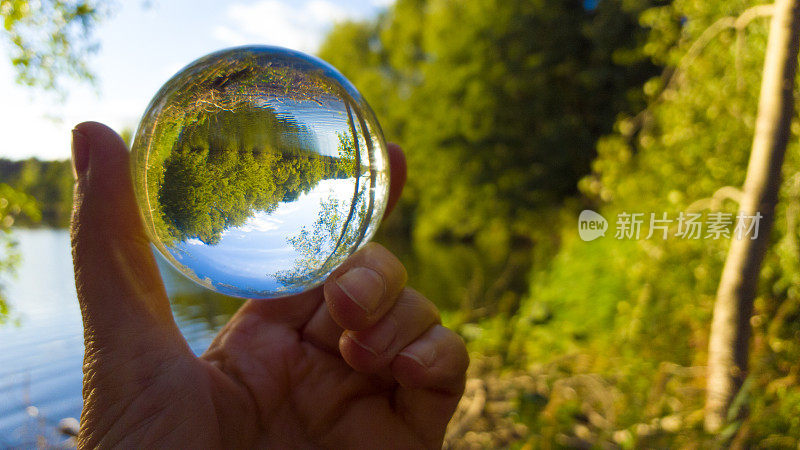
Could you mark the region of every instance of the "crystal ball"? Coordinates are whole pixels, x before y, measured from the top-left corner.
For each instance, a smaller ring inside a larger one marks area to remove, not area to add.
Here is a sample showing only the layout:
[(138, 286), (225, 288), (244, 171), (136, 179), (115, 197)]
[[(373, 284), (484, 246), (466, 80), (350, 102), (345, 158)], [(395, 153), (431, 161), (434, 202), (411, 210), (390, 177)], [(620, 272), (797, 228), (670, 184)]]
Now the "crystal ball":
[(249, 298), (271, 298), (296, 293), (319, 286), (332, 271), (373, 236), (382, 218), (388, 197), (389, 171), (386, 144), (374, 113), (354, 86), (332, 66), (315, 57), (291, 50), (266, 46), (249, 46), (222, 50), (196, 60), (175, 74), (152, 99), (137, 129), (132, 147), (132, 166), (135, 194), (146, 228), (155, 248), (178, 270), (201, 285), (227, 295)]

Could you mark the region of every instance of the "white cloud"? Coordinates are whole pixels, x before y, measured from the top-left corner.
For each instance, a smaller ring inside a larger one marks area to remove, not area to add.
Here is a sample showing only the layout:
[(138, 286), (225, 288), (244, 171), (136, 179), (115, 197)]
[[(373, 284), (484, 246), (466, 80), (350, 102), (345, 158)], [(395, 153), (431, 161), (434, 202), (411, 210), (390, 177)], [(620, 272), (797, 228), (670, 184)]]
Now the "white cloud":
[(295, 213), (300, 210), (300, 206), (295, 202), (290, 203), (284, 203), (279, 206), (273, 214), (275, 216), (289, 216)]
[(257, 212), (242, 225), (234, 228), (224, 230), (223, 235), (231, 231), (234, 231), (238, 234), (244, 235), (243, 234), (255, 231), (256, 232), (267, 232), (279, 229), (283, 221), (275, 218), (271, 217), (269, 213), (261, 212)]
[(396, 0), (372, 0), (371, 3), (374, 6), (381, 8), (387, 8), (395, 3)]
[[(231, 23), (216, 27), (213, 31), (213, 36), (228, 45), (257, 44), (277, 45), (311, 53), (317, 50), (327, 32), (334, 23), (348, 19), (365, 18), (373, 10), (355, 9), (347, 9), (336, 3), (328, 0), (317, 0), (292, 2), (277, 0), (262, 0), (251, 4), (233, 4), (228, 9), (226, 15)], [(387, 0), (372, 0), (378, 3), (385, 3)]]
[(220, 41), (228, 45), (235, 46), (243, 45), (247, 43), (247, 39), (244, 35), (229, 28), (225, 26), (216, 26), (212, 32), (213, 36)]

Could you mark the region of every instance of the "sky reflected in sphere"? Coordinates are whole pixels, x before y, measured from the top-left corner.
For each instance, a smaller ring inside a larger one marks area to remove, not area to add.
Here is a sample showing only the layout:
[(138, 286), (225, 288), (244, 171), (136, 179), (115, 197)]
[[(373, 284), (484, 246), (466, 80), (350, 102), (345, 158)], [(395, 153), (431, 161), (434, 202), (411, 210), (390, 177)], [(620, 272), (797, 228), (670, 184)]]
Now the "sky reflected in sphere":
[(388, 196), (389, 170), (384, 139), (374, 114), (352, 84), (326, 62), (295, 51), (275, 47), (251, 46), (219, 51), (193, 62), (168, 81), (152, 100), (139, 125), (132, 148), (135, 193), (144, 221), (155, 247), (183, 274), (209, 288), (235, 297), (270, 298), (300, 292), (319, 285), (339, 265), (372, 237), (382, 218)]

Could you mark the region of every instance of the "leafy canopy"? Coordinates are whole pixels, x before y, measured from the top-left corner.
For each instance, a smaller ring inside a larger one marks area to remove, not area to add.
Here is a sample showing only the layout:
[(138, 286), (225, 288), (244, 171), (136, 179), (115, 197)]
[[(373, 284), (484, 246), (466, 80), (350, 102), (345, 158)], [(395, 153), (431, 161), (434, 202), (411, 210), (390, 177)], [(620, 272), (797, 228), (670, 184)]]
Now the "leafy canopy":
[(96, 51), (98, 47), (92, 33), (98, 21), (106, 14), (108, 2), (88, 0), (40, 0), (36, 1), (22, 0), (0, 0), (0, 17), (3, 21), (2, 37), (9, 47), (11, 61), (17, 72), (17, 81), (23, 85), (63, 93), (63, 82), (70, 78), (85, 81), (94, 81), (94, 76), (87, 62), (88, 56)]

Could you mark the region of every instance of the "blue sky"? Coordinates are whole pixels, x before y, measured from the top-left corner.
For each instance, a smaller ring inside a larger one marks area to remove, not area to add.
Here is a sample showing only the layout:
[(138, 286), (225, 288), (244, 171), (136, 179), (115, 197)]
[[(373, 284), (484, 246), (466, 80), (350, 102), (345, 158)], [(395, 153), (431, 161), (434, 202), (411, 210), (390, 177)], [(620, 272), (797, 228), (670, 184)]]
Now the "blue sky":
[(101, 45), (99, 52), (91, 59), (91, 65), (98, 77), (98, 90), (85, 85), (69, 85), (69, 95), (64, 102), (55, 101), (54, 96), (31, 91), (14, 83), (14, 74), (6, 56), (0, 59), (0, 157), (16, 159), (34, 156), (43, 159), (64, 159), (70, 156), (70, 130), (77, 123), (87, 120), (101, 121), (118, 130), (124, 127), (135, 128), (147, 104), (161, 85), (180, 68), (197, 58), (218, 49), (242, 44), (262, 44), (277, 45), (314, 53), (324, 35), (334, 22), (349, 19), (365, 19), (375, 15), (392, 0), (261, 0), (224, 2), (207, 0), (153, 0), (148, 7), (141, 1), (117, 1), (114, 13), (97, 28), (96, 35)]

